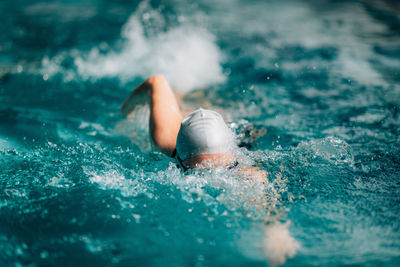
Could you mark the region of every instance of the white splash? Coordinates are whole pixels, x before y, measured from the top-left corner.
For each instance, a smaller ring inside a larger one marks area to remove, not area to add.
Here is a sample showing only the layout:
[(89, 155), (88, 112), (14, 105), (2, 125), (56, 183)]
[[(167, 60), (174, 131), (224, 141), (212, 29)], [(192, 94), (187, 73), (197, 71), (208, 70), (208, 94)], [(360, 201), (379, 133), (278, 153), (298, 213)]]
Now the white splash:
[[(150, 16), (156, 16), (159, 21), (160, 14), (156, 11), (150, 9), (145, 1), (122, 28), (121, 35), (120, 49), (116, 50), (108, 49), (108, 45), (102, 44), (93, 48), (88, 54), (74, 50), (68, 53), (63, 53), (51, 59), (45, 57), (42, 62), (43, 67), (42, 73), (49, 76), (62, 72), (66, 80), (76, 79), (78, 77), (88, 80), (95, 80), (106, 77), (118, 77), (124, 83), (131, 81), (138, 76), (144, 78), (156, 74), (164, 74), (176, 90), (185, 91), (201, 88), (224, 82), (226, 78), (223, 74), (221, 66), (222, 54), (215, 42), (215, 36), (204, 29), (196, 26), (183, 24), (166, 31), (158, 31), (152, 34), (148, 34), (152, 29), (147, 29), (144, 20)], [(63, 69), (61, 62), (68, 57), (72, 57), (76, 70), (71, 75), (71, 70)]]
[(154, 197), (149, 187), (137, 180), (126, 179), (125, 176), (116, 170), (111, 169), (108, 171), (99, 171), (101, 172), (94, 171), (90, 168), (86, 166), (82, 166), (83, 170), (85, 174), (89, 177), (89, 181), (94, 184), (98, 185), (100, 189), (105, 190), (117, 190), (121, 192), (121, 195), (125, 197), (136, 196), (140, 194), (143, 194), (150, 198)]

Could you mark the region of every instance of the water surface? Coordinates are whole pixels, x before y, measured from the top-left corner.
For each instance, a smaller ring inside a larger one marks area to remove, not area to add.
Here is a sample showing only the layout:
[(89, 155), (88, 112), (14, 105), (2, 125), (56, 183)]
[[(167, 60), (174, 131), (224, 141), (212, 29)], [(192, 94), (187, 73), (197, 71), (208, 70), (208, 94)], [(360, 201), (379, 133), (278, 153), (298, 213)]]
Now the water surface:
[[(288, 266), (398, 266), (400, 262), (400, 156), (399, 136), (400, 114), (400, 5), (395, 1), (243, 1), (237, 0), (203, 1), (28, 1), (0, 2), (1, 21), (0, 28), (0, 159), (0, 263), (6, 266), (86, 265), (91, 266), (260, 266), (281, 264)], [(194, 107), (212, 107), (222, 113), (238, 137), (243, 160), (268, 172), (269, 183), (262, 184), (221, 169), (183, 173), (166, 157), (151, 149), (147, 129), (148, 109), (140, 107), (133, 117), (126, 120), (118, 113), (119, 106), (135, 85), (155, 73), (163, 73), (176, 91), (185, 92), (185, 102)]]

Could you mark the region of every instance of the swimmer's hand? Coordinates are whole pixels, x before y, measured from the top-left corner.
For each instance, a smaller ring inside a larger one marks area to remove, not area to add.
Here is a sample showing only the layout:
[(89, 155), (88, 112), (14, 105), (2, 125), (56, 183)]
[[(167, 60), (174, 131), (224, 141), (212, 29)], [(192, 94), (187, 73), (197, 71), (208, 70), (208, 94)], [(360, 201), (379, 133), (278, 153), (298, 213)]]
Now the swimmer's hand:
[(143, 93), (137, 94), (133, 94), (133, 93), (125, 100), (120, 109), (121, 114), (126, 117), (128, 117), (133, 111), (136, 107), (140, 105), (144, 105), (148, 103), (149, 102), (149, 98), (147, 94)]
[(295, 238), (290, 235), (289, 228), (290, 222), (282, 224), (279, 222), (265, 227), (265, 235), (264, 240), (262, 245), (264, 252), (267, 257), (270, 266), (277, 266), (285, 263), (288, 258), (293, 258), (300, 247), (300, 245)]
[(251, 179), (253, 179), (257, 182), (263, 183), (261, 182), (267, 183), (268, 181), (268, 172), (264, 170), (260, 170), (259, 168), (255, 167), (249, 167), (251, 168), (242, 169), (238, 171), (239, 174), (247, 177)]
[(144, 82), (134, 89), (133, 90), (127, 99), (125, 100), (120, 109), (120, 111), (122, 115), (127, 116), (134, 110), (136, 106), (146, 104), (149, 100), (149, 94), (152, 88), (151, 87), (151, 78)]

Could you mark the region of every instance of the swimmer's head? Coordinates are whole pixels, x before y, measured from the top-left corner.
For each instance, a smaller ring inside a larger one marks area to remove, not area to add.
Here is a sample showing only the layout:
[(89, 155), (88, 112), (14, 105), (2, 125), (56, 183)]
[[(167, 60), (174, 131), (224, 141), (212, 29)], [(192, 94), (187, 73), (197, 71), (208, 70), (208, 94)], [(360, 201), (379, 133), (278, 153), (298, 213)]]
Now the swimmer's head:
[(197, 163), (210, 162), (217, 163), (214, 165), (226, 165), (223, 163), (227, 162), (227, 166), (234, 159), (233, 152), (236, 147), (234, 136), (225, 123), (221, 115), (214, 111), (202, 109), (198, 109), (184, 117), (181, 123), (180, 130), (178, 134), (176, 147), (177, 155), (181, 161), (185, 162), (188, 167), (192, 167)]

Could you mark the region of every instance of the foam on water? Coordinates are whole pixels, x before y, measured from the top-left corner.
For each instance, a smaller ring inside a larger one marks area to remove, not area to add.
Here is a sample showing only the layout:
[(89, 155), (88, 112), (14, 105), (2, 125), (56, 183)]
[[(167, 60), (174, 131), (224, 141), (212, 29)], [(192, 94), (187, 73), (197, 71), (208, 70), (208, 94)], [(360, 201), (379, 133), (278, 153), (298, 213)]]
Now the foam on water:
[[(105, 77), (117, 78), (123, 83), (131, 81), (138, 77), (145, 78), (155, 74), (164, 74), (177, 91), (186, 91), (211, 86), (225, 81), (227, 77), (223, 75), (221, 65), (222, 53), (216, 44), (216, 38), (204, 28), (183, 23), (174, 27), (168, 28), (164, 31), (159, 28), (166, 24), (165, 20), (157, 10), (151, 9), (147, 1), (141, 3), (137, 10), (123, 27), (121, 33), (121, 39), (115, 49), (104, 43), (97, 47), (92, 48), (88, 53), (75, 50), (68, 52), (63, 52), (53, 58), (45, 57), (42, 62), (42, 73), (46, 79), (60, 73), (64, 76), (65, 81), (80, 78), (94, 81)], [(64, 62), (72, 58), (75, 69), (63, 67)]]
[[(371, 60), (378, 57), (374, 51), (374, 44), (365, 42), (362, 37), (366, 35), (377, 36), (382, 34), (387, 31), (386, 25), (372, 19), (361, 5), (352, 3), (348, 3), (338, 9), (332, 3), (332, 7), (336, 12), (323, 11), (319, 13), (320, 7), (318, 3), (311, 3), (310, 7), (302, 5), (296, 6), (290, 5), (290, 10), (285, 10), (285, 12), (279, 12), (279, 20), (284, 20), (290, 23), (275, 24), (278, 28), (273, 29), (279, 34), (285, 36), (284, 38), (273, 38), (271, 42), (273, 46), (300, 45), (308, 48), (327, 47), (335, 47), (339, 49), (337, 59), (329, 64), (333, 74), (341, 75), (343, 77), (348, 77), (366, 85), (387, 85), (386, 81), (372, 65)], [(311, 62), (311, 67), (308, 62), (299, 62), (299, 66), (283, 63), (280, 66), (285, 69), (314, 68), (325, 68), (324, 64), (321, 62)], [(296, 30), (286, 27), (294, 23), (297, 24)], [(378, 56), (379, 60), (384, 59)], [(303, 23), (295, 23), (301, 21)]]
[[(289, 43), (299, 43), (309, 48), (332, 46), (339, 48), (338, 58), (335, 63), (330, 65), (334, 72), (345, 77), (349, 77), (358, 81), (362, 81), (365, 85), (374, 84), (386, 84), (383, 78), (373, 67), (368, 59), (374, 58), (373, 45), (368, 43), (363, 42), (360, 36), (368, 34), (372, 35), (385, 32), (386, 26), (378, 22), (371, 19), (366, 13), (364, 8), (356, 4), (348, 4), (333, 13), (325, 12), (315, 16), (315, 10), (303, 7), (294, 9), (290, 12), (286, 12), (285, 19), (297, 21), (302, 20), (306, 17), (311, 19), (307, 19), (307, 23), (301, 23), (295, 32), (283, 27), (277, 31), (283, 34), (288, 34), (284, 40)], [(337, 20), (346, 21), (343, 25)], [(321, 67), (321, 64), (315, 64), (314, 67)], [(318, 4), (314, 7), (318, 10)], [(358, 16), (353, 16), (355, 12)], [(329, 27), (329, 31), (325, 30)]]
[[(247, 237), (238, 241), (239, 247), (243, 247), (243, 253), (255, 259), (267, 259), (272, 266), (282, 264), (289, 258), (293, 257), (299, 247), (299, 243), (291, 236), (288, 229), (289, 223), (281, 224), (277, 222), (285, 219), (285, 212), (281, 205), (281, 195), (287, 192), (286, 181), (280, 173), (274, 177), (269, 177), (270, 183), (260, 183), (252, 177), (244, 177), (221, 168), (206, 170), (194, 170), (184, 173), (173, 163), (169, 163), (169, 167), (165, 170), (144, 171), (139, 169), (128, 171), (127, 176), (123, 175), (124, 171), (119, 168), (115, 169), (115, 165), (103, 171), (99, 171), (90, 167), (84, 166), (84, 172), (88, 177), (90, 182), (98, 185), (100, 189), (117, 193), (117, 199), (123, 209), (132, 212), (132, 218), (138, 223), (147, 218), (147, 214), (143, 214), (135, 207), (143, 205), (141, 200), (142, 196), (146, 197), (145, 203), (149, 201), (158, 201), (163, 198), (163, 205), (167, 210), (169, 203), (178, 198), (186, 202), (188, 206), (187, 210), (189, 214), (195, 212), (207, 217), (208, 222), (212, 222), (221, 217), (230, 218), (245, 218), (255, 223), (258, 233), (254, 237), (245, 232), (241, 233)], [(249, 253), (250, 248), (255, 251)], [(164, 189), (160, 193), (160, 187)], [(265, 228), (262, 224), (268, 224)]]
[[(305, 165), (311, 164), (315, 164), (315, 161), (321, 159), (330, 163), (330, 164), (352, 166), (354, 165), (354, 158), (351, 146), (348, 145), (345, 141), (335, 137), (329, 136), (321, 140), (314, 140), (305, 142), (301, 142), (296, 148), (295, 153), (297, 153), (296, 158), (300, 162)], [(318, 165), (321, 166), (322, 162), (318, 162)]]
[[(138, 223), (142, 220), (146, 220), (146, 215), (138, 211), (136, 207), (142, 205), (141, 196), (145, 196), (149, 201), (157, 201), (162, 198), (164, 205), (168, 206), (170, 201), (180, 198), (189, 205), (187, 210), (190, 214), (194, 211), (204, 214), (211, 222), (221, 217), (245, 218), (255, 223), (253, 230), (240, 232), (241, 237), (237, 242), (244, 255), (256, 259), (266, 258), (272, 267), (285, 263), (287, 259), (293, 257), (300, 247), (299, 242), (293, 238), (289, 231), (290, 222), (286, 220), (287, 201), (295, 202), (304, 198), (299, 191), (291, 193), (287, 184), (290, 179), (292, 183), (298, 183), (298, 169), (315, 168), (314, 171), (320, 171), (325, 180), (311, 180), (319, 177), (314, 173), (308, 180), (313, 186), (307, 185), (312, 193), (315, 189), (317, 184), (334, 186), (340, 179), (328, 181), (324, 174), (325, 170), (332, 171), (336, 168), (352, 167), (354, 163), (351, 147), (340, 138), (328, 137), (323, 139), (304, 142), (295, 147), (290, 151), (285, 151), (278, 147), (275, 151), (242, 151), (247, 156), (258, 162), (263, 162), (263, 166), (267, 166), (269, 183), (259, 183), (253, 178), (235, 174), (222, 168), (211, 170), (194, 170), (183, 174), (174, 163), (169, 163), (166, 170), (125, 169), (118, 165), (106, 163), (103, 168), (84, 166), (84, 172), (90, 182), (98, 185), (100, 189), (117, 193), (117, 199), (123, 209), (132, 212), (132, 219)], [(291, 170), (292, 163), (296, 166), (295, 171)], [(268, 224), (263, 227), (260, 222)], [(373, 249), (369, 245), (366, 249)], [(162, 156), (159, 160), (165, 161)], [(277, 223), (279, 220), (286, 223)]]

